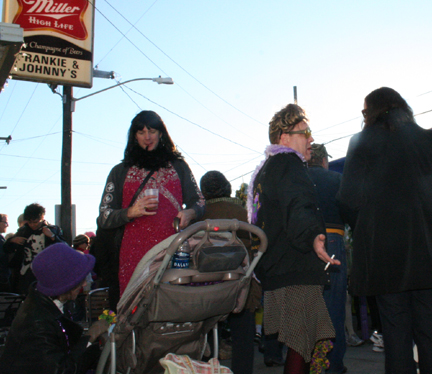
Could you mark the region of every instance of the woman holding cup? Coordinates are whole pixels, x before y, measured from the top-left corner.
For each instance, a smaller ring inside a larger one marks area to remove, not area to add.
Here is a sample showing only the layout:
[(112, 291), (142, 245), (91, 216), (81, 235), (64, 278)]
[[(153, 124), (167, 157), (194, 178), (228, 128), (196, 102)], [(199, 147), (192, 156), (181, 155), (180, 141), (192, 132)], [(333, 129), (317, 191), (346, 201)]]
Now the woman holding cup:
[[(153, 246), (175, 233), (172, 220), (177, 216), (180, 220), (180, 228), (186, 228), (192, 220), (197, 220), (203, 215), (205, 202), (189, 167), (177, 150), (169, 135), (164, 123), (158, 114), (152, 111), (142, 111), (132, 121), (128, 135), (128, 142), (125, 149), (123, 161), (112, 169), (108, 177), (100, 206), (100, 212), (97, 221), (99, 227), (103, 229), (117, 229), (116, 238), (117, 245), (114, 253), (105, 253), (101, 263), (109, 262), (111, 271), (109, 282), (112, 297), (118, 280), (121, 295), (124, 291), (138, 262)], [(118, 278), (112, 274), (117, 269)], [(184, 204), (187, 209), (182, 209)]]

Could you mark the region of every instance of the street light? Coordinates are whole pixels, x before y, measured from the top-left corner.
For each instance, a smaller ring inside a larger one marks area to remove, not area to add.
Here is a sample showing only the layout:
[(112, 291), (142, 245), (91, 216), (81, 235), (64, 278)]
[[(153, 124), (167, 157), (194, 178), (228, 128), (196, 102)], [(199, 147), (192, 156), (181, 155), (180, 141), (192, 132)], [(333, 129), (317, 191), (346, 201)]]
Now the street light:
[[(79, 98), (73, 98), (72, 86), (63, 86), (63, 143), (62, 156), (61, 179), (61, 200), (60, 227), (63, 229), (64, 237), (68, 243), (72, 243), (72, 210), (71, 187), (71, 172), (72, 150), (72, 114), (75, 110), (75, 102), (114, 88), (134, 81), (149, 80), (161, 84), (174, 84), (173, 79), (169, 77), (164, 78), (160, 77), (154, 78), (137, 78), (122, 82), (112, 86)], [(92, 71), (94, 77), (101, 77), (113, 79), (115, 75), (114, 72), (101, 72), (96, 69)]]
[(138, 81), (146, 80), (155, 82), (159, 84), (174, 84), (173, 78), (169, 77), (160, 77), (160, 76), (156, 78), (137, 78), (118, 83), (118, 84), (112, 86), (95, 92), (88, 95), (86, 95), (80, 98), (75, 98), (71, 97), (72, 102), (73, 102), (71, 111), (75, 111), (75, 102), (92, 96), (100, 93), (131, 82)]

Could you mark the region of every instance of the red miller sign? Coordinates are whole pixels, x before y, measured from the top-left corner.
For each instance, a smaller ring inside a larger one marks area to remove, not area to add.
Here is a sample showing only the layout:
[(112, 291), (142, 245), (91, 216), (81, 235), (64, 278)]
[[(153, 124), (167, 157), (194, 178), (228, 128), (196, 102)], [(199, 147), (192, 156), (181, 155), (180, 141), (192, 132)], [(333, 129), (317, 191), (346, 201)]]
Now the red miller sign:
[[(94, 0), (3, 0), (3, 21), (20, 25), (24, 30), (24, 39), (25, 45), (22, 49), (22, 53), (18, 56), (10, 73), (15, 79), (20, 79), (47, 83), (66, 84), (75, 86), (92, 87), (93, 34), (94, 10)], [(61, 70), (57, 64), (50, 61), (62, 61)]]
[(53, 0), (17, 0), (19, 4), (19, 12), (14, 19), (12, 23), (20, 24), (21, 27), (29, 31), (36, 30), (47, 30), (59, 32), (77, 39), (84, 40), (88, 35), (86, 28), (83, 22), (83, 17), (88, 5), (88, 0), (81, 0), (75, 1), (73, 7), (66, 3), (56, 2)]

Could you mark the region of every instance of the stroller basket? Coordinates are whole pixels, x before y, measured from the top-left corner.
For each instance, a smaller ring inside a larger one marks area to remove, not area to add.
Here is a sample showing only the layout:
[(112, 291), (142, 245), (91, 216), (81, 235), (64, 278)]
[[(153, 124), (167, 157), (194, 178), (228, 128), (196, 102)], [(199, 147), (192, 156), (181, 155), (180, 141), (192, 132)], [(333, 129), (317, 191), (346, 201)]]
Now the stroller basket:
[[(254, 268), (266, 249), (267, 239), (263, 231), (255, 226), (235, 220), (220, 219), (197, 222), (178, 234), (174, 235), (158, 245), (145, 255), (136, 269), (118, 305), (117, 324), (111, 334), (111, 347), (106, 345), (99, 364), (97, 374), (102, 373), (111, 349), (111, 373), (164, 373), (158, 360), (168, 353), (187, 354), (193, 359), (201, 359), (207, 344), (207, 333), (232, 312), (240, 312), (243, 308), (248, 294), (251, 277)], [(191, 248), (191, 267), (186, 269), (171, 269), (172, 257), (185, 240), (188, 240)], [(236, 235), (236, 230), (244, 230), (259, 236), (261, 243), (257, 254), (251, 262), (243, 244)]]

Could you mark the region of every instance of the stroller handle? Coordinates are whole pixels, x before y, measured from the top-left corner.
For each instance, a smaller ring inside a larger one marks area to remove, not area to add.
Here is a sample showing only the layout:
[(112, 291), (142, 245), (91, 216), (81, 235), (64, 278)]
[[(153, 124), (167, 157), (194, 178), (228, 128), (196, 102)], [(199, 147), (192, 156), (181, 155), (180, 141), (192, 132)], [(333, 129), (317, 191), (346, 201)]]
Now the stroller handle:
[(206, 220), (197, 222), (184, 230), (172, 241), (166, 252), (171, 256), (175, 253), (180, 244), (194, 234), (200, 231), (213, 232), (220, 232), (244, 230), (252, 233), (259, 237), (261, 243), (258, 251), (265, 252), (268, 242), (265, 233), (259, 228), (251, 224), (233, 219), (214, 219), (212, 220), (208, 219)]
[(214, 232), (221, 232), (242, 230), (250, 232), (256, 235), (260, 240), (260, 245), (258, 249), (258, 254), (254, 259), (251, 266), (245, 276), (250, 276), (256, 264), (266, 250), (268, 243), (267, 237), (263, 230), (251, 224), (233, 219), (216, 219), (212, 220), (208, 219), (207, 220), (198, 222), (188, 227), (176, 236), (167, 249), (166, 254), (154, 279), (154, 284), (158, 286), (171, 258), (182, 243), (191, 236), (199, 231)]

